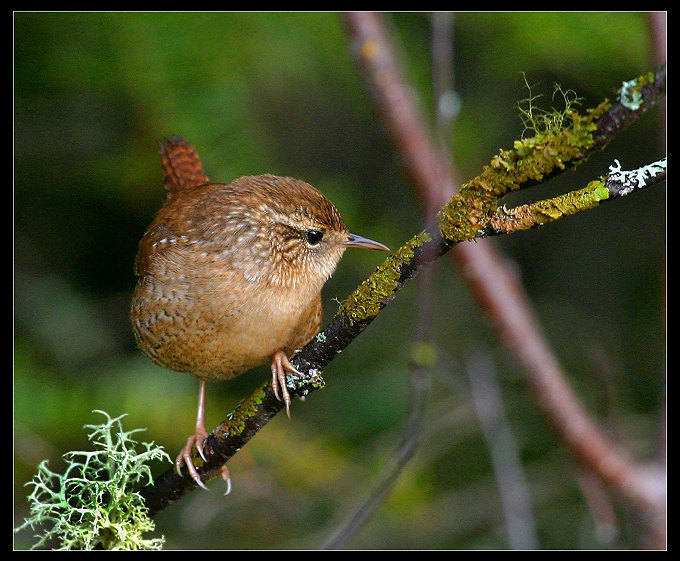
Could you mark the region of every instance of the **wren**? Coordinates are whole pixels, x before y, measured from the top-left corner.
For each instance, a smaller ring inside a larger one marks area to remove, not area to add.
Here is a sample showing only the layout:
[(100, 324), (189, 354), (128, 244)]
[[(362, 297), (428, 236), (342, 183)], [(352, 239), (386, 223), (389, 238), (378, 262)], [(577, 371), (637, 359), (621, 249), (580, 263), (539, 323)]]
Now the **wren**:
[(305, 181), (272, 175), (244, 176), (227, 184), (210, 182), (193, 147), (178, 136), (160, 143), (166, 200), (141, 239), (135, 262), (135, 273), (138, 278), (131, 305), (131, 319), (136, 342), (152, 361), (168, 369), (188, 373), (199, 379), (199, 395), (195, 429), (175, 460), (178, 474), (184, 464), (195, 483), (205, 488), (192, 459), (193, 447), (205, 461), (204, 442), (208, 436), (205, 426), (205, 403), (206, 381), (228, 380), (256, 366), (270, 362), (274, 394), (284, 402), (289, 416), (291, 399), (286, 382), (286, 372), (299, 374), (288, 359), (320, 330), (322, 318), (321, 290), (348, 247), (388, 250), (383, 244), (350, 233), (335, 205)]

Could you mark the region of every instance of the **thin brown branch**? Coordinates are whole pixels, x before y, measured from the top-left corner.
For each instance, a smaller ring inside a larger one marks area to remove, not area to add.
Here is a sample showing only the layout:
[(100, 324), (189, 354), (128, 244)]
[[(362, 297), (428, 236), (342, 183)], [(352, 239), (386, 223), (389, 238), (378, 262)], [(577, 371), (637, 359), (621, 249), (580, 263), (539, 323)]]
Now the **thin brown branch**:
[(414, 186), (425, 202), (433, 201), (434, 208), (439, 208), (447, 202), (454, 193), (455, 189), (450, 170), (442, 164), (442, 159), (431, 143), (429, 132), (424, 128), (422, 116), (418, 110), (413, 91), (407, 88), (401, 74), (399, 64), (390, 45), (379, 15), (366, 12), (351, 12), (344, 15), (352, 41), (352, 46), (356, 59), (368, 78), (369, 86), (374, 96), (376, 107), (382, 117), (384, 125), (404, 162), (404, 167)]
[[(323, 549), (338, 549), (343, 547), (364, 525), (380, 505), (420, 445), (433, 365), (429, 357), (432, 351), (432, 303), (434, 277), (432, 269), (428, 268), (421, 273), (418, 284), (418, 294), (417, 317), (415, 323), (415, 342), (419, 350), (413, 352), (409, 366), (410, 372), (409, 406), (401, 439), (389, 462), (375, 482), (371, 484), (364, 498), (356, 503), (351, 511), (324, 543)], [(435, 106), (439, 107), (439, 100), (447, 94), (452, 86), (452, 62), (450, 58), (452, 23), (452, 14), (437, 11), (433, 16), (432, 45), (433, 83)], [(438, 110), (436, 118), (436, 127), (441, 146), (440, 154), (443, 159), (447, 152), (444, 138), (449, 135), (452, 117)], [(430, 219), (440, 207), (429, 198), (425, 214)]]
[[(565, 443), (575, 455), (622, 495), (634, 501), (636, 505), (656, 515), (659, 511), (659, 498), (651, 489), (641, 467), (591, 419), (566, 381), (565, 375), (548, 344), (524, 291), (512, 267), (490, 244), (458, 244), (452, 253), (464, 273), (469, 287), (504, 343), (523, 364), (527, 378), (548, 418), (562, 436)], [(346, 19), (354, 44), (354, 50), (375, 94), (376, 103), (385, 121), (385, 126), (406, 163), (408, 172), (422, 197), (439, 201), (454, 194), (454, 181), (447, 166), (441, 164), (425, 130), (413, 98), (402, 81), (399, 67), (383, 28), (380, 16), (374, 13), (347, 13)], [(614, 106), (598, 129), (596, 145), (598, 149), (639, 116), (619, 103)], [(658, 92), (665, 91), (665, 67), (663, 85), (645, 94), (656, 98)]]

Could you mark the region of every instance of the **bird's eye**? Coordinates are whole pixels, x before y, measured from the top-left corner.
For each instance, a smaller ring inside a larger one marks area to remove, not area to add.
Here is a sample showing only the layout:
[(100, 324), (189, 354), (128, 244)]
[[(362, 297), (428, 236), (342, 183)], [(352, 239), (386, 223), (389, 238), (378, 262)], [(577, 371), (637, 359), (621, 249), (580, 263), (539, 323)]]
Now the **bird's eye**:
[(323, 231), (311, 229), (304, 232), (306, 241), (313, 246), (318, 245), (321, 241), (323, 237)]

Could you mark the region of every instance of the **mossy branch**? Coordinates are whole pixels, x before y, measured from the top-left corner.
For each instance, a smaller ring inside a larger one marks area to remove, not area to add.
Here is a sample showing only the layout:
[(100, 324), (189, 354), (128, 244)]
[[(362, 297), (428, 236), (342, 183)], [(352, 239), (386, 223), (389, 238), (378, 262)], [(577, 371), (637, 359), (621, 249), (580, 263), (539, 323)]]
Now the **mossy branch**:
[[(573, 103), (568, 103), (557, 126), (538, 126), (534, 136), (516, 141), (511, 150), (501, 150), (479, 176), (466, 183), (438, 213), (436, 224), (414, 236), (393, 254), (347, 298), (329, 324), (292, 359), (293, 365), (305, 375), (299, 379), (288, 378), (292, 393), (304, 396), (324, 386), (320, 372), (370, 324), (379, 313), (420, 270), (446, 253), (456, 244), (488, 235), (516, 231), (507, 226), (523, 213), (530, 217), (520, 222), (526, 227), (531, 227), (591, 208), (602, 201), (629, 192), (620, 188), (621, 178), (610, 173), (604, 181), (599, 179), (581, 190), (527, 206), (527, 210), (500, 211), (499, 202), (508, 193), (541, 183), (577, 165), (599, 150), (652, 107), (665, 95), (665, 65), (659, 71), (625, 83), (626, 97), (615, 104), (606, 101), (580, 114)], [(283, 405), (274, 395), (269, 380), (241, 402), (213, 432), (207, 442), (208, 460), (203, 466), (197, 457), (196, 464), (204, 481), (216, 478), (221, 467), (282, 409)], [(140, 491), (152, 516), (198, 486), (188, 477), (183, 477), (170, 470)], [(634, 107), (628, 101), (629, 91), (636, 91)], [(655, 182), (666, 175), (654, 172)]]
[(621, 171), (618, 159), (610, 168), (610, 173), (589, 183), (585, 188), (547, 199), (509, 209), (504, 206), (498, 207), (489, 220), (488, 225), (480, 233), (480, 237), (491, 235), (507, 234), (543, 225), (573, 214), (596, 207), (603, 201), (627, 195), (635, 191), (666, 180), (666, 158), (632, 171)]

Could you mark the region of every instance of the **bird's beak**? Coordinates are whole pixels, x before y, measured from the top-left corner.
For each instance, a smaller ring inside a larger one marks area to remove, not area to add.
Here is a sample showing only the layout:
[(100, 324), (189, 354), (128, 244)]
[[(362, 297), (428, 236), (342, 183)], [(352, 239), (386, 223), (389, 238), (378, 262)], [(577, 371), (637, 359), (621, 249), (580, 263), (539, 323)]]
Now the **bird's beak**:
[(377, 250), (390, 251), (388, 247), (380, 243), (364, 237), (350, 233), (346, 242), (344, 242), (346, 246), (353, 247), (371, 249)]

